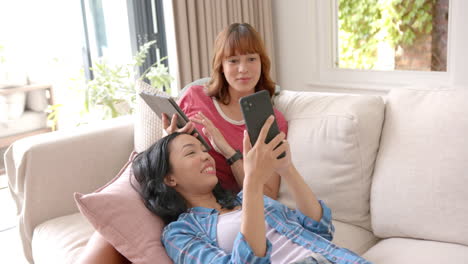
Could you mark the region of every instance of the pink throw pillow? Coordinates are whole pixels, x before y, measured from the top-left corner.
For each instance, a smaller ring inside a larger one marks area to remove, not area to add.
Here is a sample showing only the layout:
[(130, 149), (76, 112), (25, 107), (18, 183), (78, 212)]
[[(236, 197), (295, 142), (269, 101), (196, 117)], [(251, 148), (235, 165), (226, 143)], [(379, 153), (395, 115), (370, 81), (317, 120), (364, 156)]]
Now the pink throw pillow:
[[(144, 205), (139, 195), (130, 184), (130, 177), (133, 176), (131, 166), (132, 162), (137, 153), (133, 152), (130, 156), (129, 161), (126, 163), (117, 176), (104, 186), (100, 188), (93, 193), (83, 195), (79, 193), (75, 193), (75, 200), (81, 212), (101, 235), (129, 260), (134, 263), (172, 263), (165, 250), (160, 238), (164, 224), (162, 220), (150, 212)], [(134, 179), (132, 183), (137, 184)]]

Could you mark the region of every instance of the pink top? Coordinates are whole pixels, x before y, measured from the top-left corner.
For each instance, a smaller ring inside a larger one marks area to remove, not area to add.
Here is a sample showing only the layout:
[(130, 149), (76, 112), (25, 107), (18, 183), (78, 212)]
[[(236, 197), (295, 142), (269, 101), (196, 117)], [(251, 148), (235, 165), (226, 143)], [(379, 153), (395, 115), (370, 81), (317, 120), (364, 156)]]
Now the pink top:
[[(221, 132), (229, 144), (234, 148), (242, 152), (243, 150), (243, 132), (245, 128), (244, 120), (240, 122), (230, 119), (223, 113), (216, 100), (206, 95), (204, 91), (204, 87), (195, 85), (189, 88), (180, 99), (178, 103), (180, 107), (189, 118), (194, 117), (196, 113), (201, 112), (214, 123)], [(236, 194), (241, 189), (238, 185), (234, 177), (230, 167), (227, 163), (225, 157), (212, 148), (209, 152), (215, 160), (217, 175), (218, 178), (222, 187), (234, 191)], [(287, 122), (281, 112), (275, 109), (274, 110), (279, 129), (287, 135)], [(202, 125), (196, 124), (194, 125), (210, 145), (209, 141), (202, 131)]]
[[(272, 245), (272, 250), (270, 259), (271, 263), (290, 263), (301, 260), (315, 253), (293, 242), (285, 236), (281, 235), (273, 228), (271, 228), (266, 222), (266, 237)], [(233, 247), (235, 238), (240, 231), (242, 212), (241, 210), (236, 210), (231, 212), (219, 215), (218, 217), (217, 230), (217, 240), (218, 246), (228, 253), (231, 254)]]

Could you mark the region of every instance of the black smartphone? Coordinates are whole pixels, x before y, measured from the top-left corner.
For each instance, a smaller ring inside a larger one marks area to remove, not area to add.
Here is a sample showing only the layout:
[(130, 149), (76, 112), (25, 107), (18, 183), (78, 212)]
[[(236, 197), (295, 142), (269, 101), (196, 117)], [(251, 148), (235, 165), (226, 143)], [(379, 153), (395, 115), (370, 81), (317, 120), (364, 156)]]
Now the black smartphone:
[[(262, 90), (251, 95), (245, 96), (240, 99), (241, 110), (245, 121), (246, 127), (253, 147), (258, 138), (260, 132), (265, 122), (269, 116), (274, 115), (274, 112), (269, 93), (267, 90)], [(273, 123), (268, 132), (265, 142), (266, 143), (270, 142), (274, 137), (280, 133), (279, 128), (275, 119)], [(278, 156), (278, 159), (285, 157), (286, 153), (284, 152)], [(278, 146), (282, 144), (281, 142)]]

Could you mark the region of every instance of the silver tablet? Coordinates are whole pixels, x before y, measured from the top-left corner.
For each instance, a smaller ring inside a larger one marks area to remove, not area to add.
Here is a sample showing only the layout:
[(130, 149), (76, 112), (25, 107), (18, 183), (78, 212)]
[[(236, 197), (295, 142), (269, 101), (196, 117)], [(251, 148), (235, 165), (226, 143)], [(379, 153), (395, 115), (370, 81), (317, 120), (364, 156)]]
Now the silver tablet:
[[(180, 108), (176, 102), (171, 97), (162, 95), (158, 95), (141, 92), (139, 95), (146, 103), (156, 114), (161, 120), (162, 114), (165, 113), (169, 117), (169, 121), (171, 121), (171, 117), (175, 114), (179, 115), (178, 116), (177, 121), (177, 127), (180, 128), (185, 127), (186, 123), (190, 121), (183, 111)], [(209, 150), (212, 148), (210, 146), (201, 135), (199, 131), (195, 128), (192, 133), (193, 134), (197, 133), (198, 134), (197, 138), (200, 140), (207, 150)]]

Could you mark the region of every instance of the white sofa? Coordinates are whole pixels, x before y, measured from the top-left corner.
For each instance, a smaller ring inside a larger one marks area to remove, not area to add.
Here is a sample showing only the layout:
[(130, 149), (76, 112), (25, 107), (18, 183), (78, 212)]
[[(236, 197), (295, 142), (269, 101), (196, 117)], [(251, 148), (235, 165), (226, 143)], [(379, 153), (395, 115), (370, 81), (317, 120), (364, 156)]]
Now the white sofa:
[[(376, 264), (455, 263), (468, 263), (468, 138), (468, 87), (428, 89), (394, 89), (384, 98), (366, 95), (326, 95), (309, 92), (283, 91), (275, 100), (275, 104), (284, 114), (289, 123), (288, 139), (291, 144), (293, 160), (314, 191), (332, 208), (336, 230), (334, 242), (340, 246), (351, 249)], [(18, 208), (19, 227), (26, 257), (32, 263), (72, 263), (82, 250), (93, 229), (79, 212), (73, 199), (73, 192), (90, 193), (113, 178), (126, 161), (133, 148), (134, 137), (132, 117), (104, 122), (100, 125), (64, 132), (56, 132), (23, 139), (13, 144), (5, 155), (5, 159), (10, 188)], [(279, 200), (294, 207), (286, 186), (281, 185)]]

